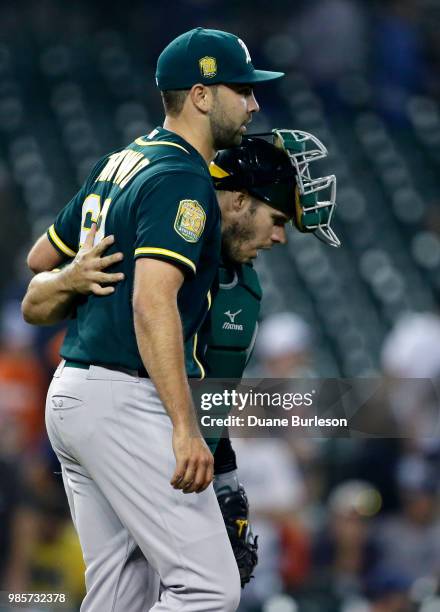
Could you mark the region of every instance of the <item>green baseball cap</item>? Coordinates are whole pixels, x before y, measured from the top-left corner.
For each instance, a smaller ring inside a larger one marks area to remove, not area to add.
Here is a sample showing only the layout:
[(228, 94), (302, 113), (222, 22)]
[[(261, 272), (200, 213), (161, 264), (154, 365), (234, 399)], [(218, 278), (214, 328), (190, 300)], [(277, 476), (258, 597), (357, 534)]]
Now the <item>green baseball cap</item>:
[(158, 59), (156, 74), (156, 83), (161, 91), (171, 90), (188, 89), (198, 82), (207, 85), (222, 83), (238, 83), (249, 84), (273, 80), (283, 77), (285, 73), (260, 70), (256, 70), (253, 66), (249, 52), (244, 42), (235, 35), (222, 31), (198, 27), (177, 37), (163, 50)]

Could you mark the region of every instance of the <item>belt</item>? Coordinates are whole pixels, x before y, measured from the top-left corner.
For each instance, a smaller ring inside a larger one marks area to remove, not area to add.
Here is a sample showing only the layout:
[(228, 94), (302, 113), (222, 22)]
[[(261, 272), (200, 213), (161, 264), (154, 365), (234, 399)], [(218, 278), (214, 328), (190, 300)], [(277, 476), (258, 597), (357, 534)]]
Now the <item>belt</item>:
[(141, 378), (149, 378), (148, 372), (143, 368), (137, 370), (133, 370), (129, 368), (125, 368), (113, 365), (107, 364), (93, 363), (95, 364), (89, 364), (82, 362), (71, 360), (65, 360), (64, 367), (83, 369), (88, 370), (90, 367), (92, 365), (103, 367), (112, 370), (124, 372), (129, 373), (133, 373), (133, 375), (136, 375)]

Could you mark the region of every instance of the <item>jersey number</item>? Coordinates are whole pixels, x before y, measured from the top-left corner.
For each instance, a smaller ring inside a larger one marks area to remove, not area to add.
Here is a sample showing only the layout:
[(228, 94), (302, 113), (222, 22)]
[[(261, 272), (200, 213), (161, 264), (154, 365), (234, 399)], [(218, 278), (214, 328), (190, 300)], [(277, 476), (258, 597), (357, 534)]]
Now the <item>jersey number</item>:
[(94, 241), (94, 245), (98, 244), (105, 236), (105, 224), (106, 218), (111, 201), (111, 198), (107, 198), (101, 206), (101, 196), (97, 194), (90, 194), (84, 201), (82, 207), (82, 216), (80, 240), (80, 247), (82, 247), (92, 226), (93, 222), (97, 224), (97, 230)]

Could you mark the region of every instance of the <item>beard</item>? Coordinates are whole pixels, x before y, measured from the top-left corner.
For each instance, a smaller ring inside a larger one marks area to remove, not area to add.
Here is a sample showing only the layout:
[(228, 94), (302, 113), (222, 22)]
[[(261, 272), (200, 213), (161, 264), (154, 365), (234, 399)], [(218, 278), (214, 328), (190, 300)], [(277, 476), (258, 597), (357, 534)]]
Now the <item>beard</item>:
[(240, 129), (245, 120), (237, 127), (220, 107), (220, 104), (216, 104), (210, 116), (210, 122), (213, 145), (213, 148), (217, 151), (241, 144), (243, 135), (240, 131)]
[(233, 263), (246, 263), (250, 258), (245, 256), (242, 246), (255, 238), (255, 232), (252, 221), (253, 212), (248, 212), (246, 219), (241, 222), (236, 221), (223, 230), (222, 235), (222, 255), (226, 262)]

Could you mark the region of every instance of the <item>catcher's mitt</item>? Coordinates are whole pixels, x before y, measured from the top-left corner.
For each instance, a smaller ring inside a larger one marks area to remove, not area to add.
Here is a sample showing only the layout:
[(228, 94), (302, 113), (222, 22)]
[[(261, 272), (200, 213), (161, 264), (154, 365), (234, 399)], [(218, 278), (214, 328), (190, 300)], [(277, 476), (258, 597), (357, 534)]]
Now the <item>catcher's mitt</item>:
[(254, 537), (248, 520), (249, 508), (247, 497), (245, 491), (241, 485), (237, 491), (225, 493), (218, 496), (218, 501), (225, 523), (234, 554), (236, 559), (240, 575), (242, 588), (248, 583), (253, 576), (252, 573), (258, 562), (258, 536)]

